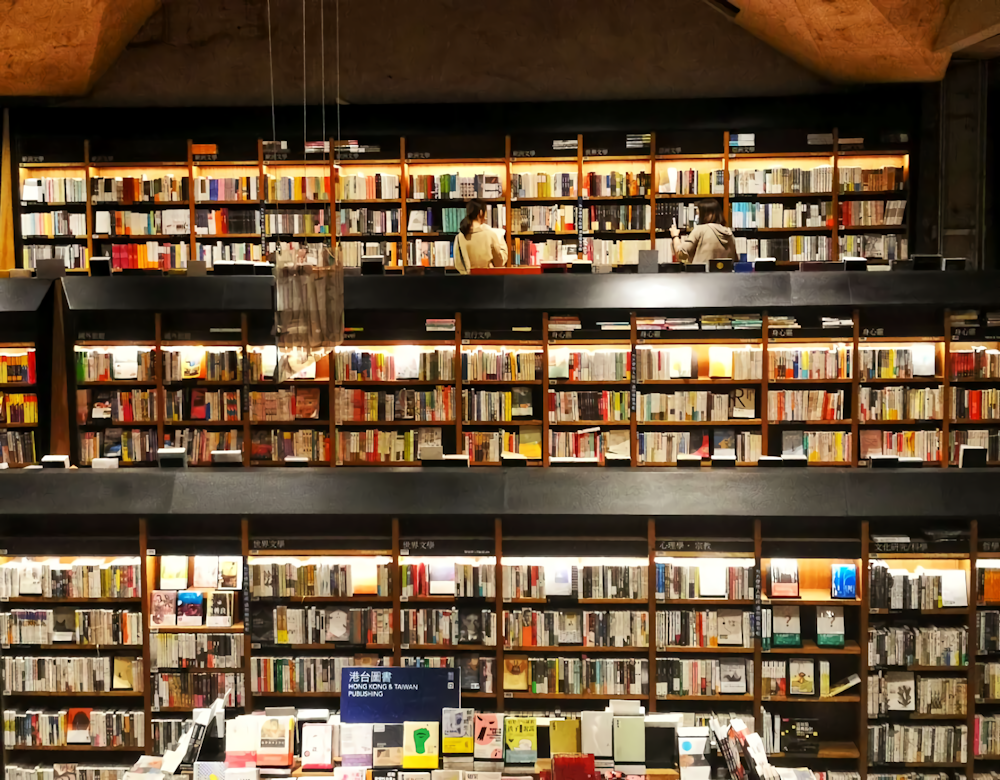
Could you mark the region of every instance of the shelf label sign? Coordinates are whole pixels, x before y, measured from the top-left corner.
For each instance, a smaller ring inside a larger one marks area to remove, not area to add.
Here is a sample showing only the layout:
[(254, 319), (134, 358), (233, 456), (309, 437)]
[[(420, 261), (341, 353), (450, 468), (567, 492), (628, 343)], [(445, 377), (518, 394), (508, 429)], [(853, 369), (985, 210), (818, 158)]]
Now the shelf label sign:
[(407, 720), (440, 721), (442, 707), (460, 707), (460, 670), (451, 668), (361, 667), (346, 667), (342, 670), (341, 691), (341, 720), (346, 723), (375, 723), (398, 722), (403, 714)]
[(583, 199), (581, 193), (578, 197), (577, 207), (575, 214), (575, 224), (577, 236), (577, 250), (579, 256), (583, 251), (583, 240), (584, 236), (583, 223)]

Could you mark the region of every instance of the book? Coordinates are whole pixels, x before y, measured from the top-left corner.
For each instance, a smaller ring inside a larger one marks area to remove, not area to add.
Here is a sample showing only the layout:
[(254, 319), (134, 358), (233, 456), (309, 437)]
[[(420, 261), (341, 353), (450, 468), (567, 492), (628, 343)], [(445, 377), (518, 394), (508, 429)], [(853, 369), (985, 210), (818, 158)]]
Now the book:
[(473, 654), (459, 655), (460, 679), (460, 686), (462, 691), (479, 691), (481, 686), (480, 677), (480, 656)]
[(291, 767), (293, 761), (294, 717), (284, 716), (266, 716), (260, 719), (260, 736), (256, 761), (258, 767)]
[(204, 625), (204, 595), (198, 591), (181, 591), (177, 593), (176, 610), (178, 626), (199, 626)]
[(607, 759), (612, 758), (613, 724), (613, 714), (609, 711), (601, 711), (583, 710), (581, 714), (581, 748), (583, 753), (589, 753), (600, 759)]
[(340, 748), (342, 764), (345, 767), (371, 767), (373, 756), (373, 724), (351, 723), (340, 723)]
[(350, 642), (351, 638), (351, 623), (349, 611), (342, 608), (331, 608), (326, 610), (326, 642)]
[(56, 763), (52, 765), (53, 773), (53, 780), (78, 780), (77, 764)]
[(801, 647), (801, 640), (800, 610), (798, 606), (783, 606), (775, 605), (772, 610), (773, 614), (772, 643), (774, 647)]
[(209, 606), (208, 613), (205, 624), (209, 626), (230, 627), (233, 625), (235, 594), (231, 592), (217, 591), (208, 594)]
[(718, 612), (718, 646), (743, 646), (743, 612), (740, 610), (719, 609)]
[(799, 594), (798, 565), (797, 561), (790, 559), (771, 559), (769, 570), (770, 597), (775, 598), (797, 598)]
[(795, 658), (789, 660), (789, 696), (817, 696), (815, 685), (815, 663), (813, 659)]
[(845, 628), (843, 607), (828, 607), (822, 606), (817, 608), (817, 645), (823, 647), (845, 647)]
[[(193, 588), (209, 588), (213, 589), (219, 586), (219, 560), (217, 556), (200, 556), (194, 556)], [(163, 574), (161, 561), (161, 588)]]
[(831, 598), (856, 599), (856, 580), (857, 572), (855, 564), (831, 564)]
[(719, 346), (711, 346), (709, 349), (709, 378), (731, 378), (733, 371), (733, 352), (732, 348)]
[(550, 755), (581, 752), (581, 743), (580, 720), (575, 718), (551, 720), (549, 727), (549, 737)]
[(404, 721), (403, 753), (403, 769), (434, 769), (438, 767), (439, 751), (439, 724), (434, 721)]
[(51, 638), (53, 643), (66, 642), (71, 643), (75, 641), (76, 608), (72, 606), (55, 606), (52, 608), (53, 620), (53, 628)]
[(886, 672), (884, 676), (886, 688), (886, 701), (888, 711), (909, 712), (916, 712), (916, 694), (915, 675), (911, 672)]
[(732, 428), (718, 428), (713, 431), (713, 444), (712, 453), (713, 457), (725, 457), (736, 458), (736, 431)]
[(219, 556), (219, 578), (218, 587), (224, 589), (238, 590), (242, 587), (243, 564), (243, 560), (242, 556)]
[(856, 685), (859, 685), (861, 681), (859, 676), (856, 674), (852, 674), (836, 683), (830, 685), (828, 696), (835, 696), (847, 690)]
[(319, 419), (320, 414), (321, 392), (319, 388), (297, 388), (295, 395), (295, 419)]
[(640, 767), (644, 768), (646, 758), (644, 718), (640, 715), (613, 716), (613, 757), (616, 769), (633, 773), (640, 771)]
[(301, 766), (303, 770), (332, 770), (334, 765), (333, 754), (333, 727), (328, 723), (306, 723), (302, 725), (301, 740)]
[(442, 735), (442, 751), (444, 755), (473, 755), (473, 748), (474, 708), (443, 708), (441, 729)]
[(182, 590), (188, 587), (188, 561), (187, 556), (176, 556), (164, 555), (159, 558), (160, 572), (160, 590)]
[(477, 609), (473, 609), (459, 608), (459, 644), (483, 644), (484, 637), (483, 630), (483, 614), (481, 610)]
[(404, 727), (402, 723), (396, 724), (373, 724), (372, 744), (373, 750), (372, 761), (373, 767), (402, 767), (403, 755)]
[(153, 627), (162, 626), (170, 626), (177, 625), (176, 613), (177, 599), (177, 591), (158, 590), (153, 592), (151, 606), (151, 620)]
[(528, 691), (528, 660), (527, 656), (504, 654), (504, 690), (515, 691)]
[(504, 715), (495, 713), (479, 713), (474, 716), (474, 759), (499, 760), (503, 758), (503, 752), (504, 740), (503, 736), (504, 726)]
[(91, 744), (91, 732), (90, 734), (92, 708), (69, 708), (67, 712), (66, 721), (67, 725), (66, 740), (66, 744)]
[(737, 660), (720, 660), (721, 686), (721, 694), (747, 694), (747, 684), (746, 663), (744, 659)]
[(534, 765), (537, 759), (537, 723), (534, 717), (506, 717), (504, 722), (505, 762), (509, 764), (529, 764)]
[(113, 660), (113, 669), (112, 688), (115, 690), (135, 690), (134, 684), (133, 671), (134, 665), (132, 659), (127, 657), (115, 657)]

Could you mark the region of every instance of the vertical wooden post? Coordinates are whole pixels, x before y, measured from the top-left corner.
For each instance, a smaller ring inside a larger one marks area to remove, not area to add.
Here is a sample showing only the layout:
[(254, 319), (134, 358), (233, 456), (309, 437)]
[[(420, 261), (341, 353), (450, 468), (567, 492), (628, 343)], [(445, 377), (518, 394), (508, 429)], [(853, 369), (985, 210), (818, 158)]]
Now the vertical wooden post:
[(405, 274), (405, 268), (408, 264), (408, 202), (409, 194), (408, 165), (406, 161), (406, 137), (400, 137), (400, 196), (401, 200), (400, 223), (400, 229), (401, 243), (399, 257), (399, 261), (402, 266), (402, 273)]
[(724, 148), (723, 153), (724, 189), (723, 197), (724, 201), (723, 208), (723, 213), (726, 214), (730, 225), (732, 225), (731, 203), (731, 195), (729, 182), (730, 178), (729, 171), (730, 153), (729, 155), (730, 131), (725, 131), (723, 135)]
[[(754, 674), (753, 707), (753, 716), (756, 724), (761, 724), (762, 710), (762, 642), (760, 626), (757, 626), (757, 636), (754, 642), (753, 656)], [(763, 588), (762, 544), (762, 520), (758, 517), (753, 519), (753, 536), (755, 565), (757, 570), (762, 573), (760, 587)], [(762, 602), (762, 594), (755, 592), (755, 601)], [(759, 729), (765, 727), (759, 725)]]
[(53, 296), (52, 367), (50, 406), (51, 411), (50, 428), (50, 454), (70, 455), (71, 449), (68, 371), (66, 313), (64, 289), (61, 278), (53, 283)]
[(94, 227), (91, 198), (91, 184), (89, 144), (89, 140), (84, 140), (84, 164), (85, 186), (85, 211), (87, 250), (85, 268), (89, 268), (89, 261), (93, 254), (93, 235)]
[(860, 392), (861, 388), (860, 377), (860, 312), (857, 308), (852, 313), (853, 328), (852, 359), (852, 374), (851, 378), (852, 398), (852, 443), (851, 466), (858, 467), (860, 463)]
[[(579, 197), (582, 197), (584, 180), (583, 165), (583, 150), (584, 138), (582, 133), (577, 135), (577, 155), (578, 177), (578, 203), (581, 202)], [(578, 251), (577, 256), (579, 260), (583, 257), (583, 248), (582, 243), (578, 243)], [(590, 197), (589, 187), (586, 196)], [(547, 331), (544, 335), (547, 340)], [(547, 456), (545, 465), (548, 465)], [(579, 220), (580, 215), (576, 216)]]
[(455, 452), (460, 455), (463, 451), (463, 428), (462, 423), (464, 416), (461, 351), (462, 347), (462, 335), (461, 312), (456, 312), (455, 317), (455, 329), (454, 378), (455, 401), (454, 406), (456, 446)]
[(650, 248), (655, 250), (656, 234), (656, 194), (658, 188), (656, 174), (656, 134), (654, 132), (650, 134), (650, 186), (649, 190), (650, 216)]
[(393, 651), (393, 666), (401, 666), (401, 582), (400, 531), (399, 518), (394, 517), (391, 522), (392, 548), (392, 559), (391, 570), (393, 574), (391, 586), (392, 584), (393, 635), (392, 639)]
[[(251, 424), (250, 401), (249, 397), (243, 397), (240, 405), (243, 421), (243, 439), (242, 454), (244, 467), (250, 467), (251, 441)], [(241, 349), (243, 365), (248, 366), (249, 320), (247, 312), (241, 312)], [(240, 390), (245, 396), (248, 385), (245, 381)]]
[(648, 607), (649, 615), (648, 619), (649, 633), (648, 671), (649, 687), (648, 711), (655, 712), (657, 701), (656, 691), (657, 683), (657, 626), (656, 611), (657, 607), (656, 598), (656, 522), (654, 518), (648, 518), (647, 524), (648, 574)]
[(977, 626), (977, 611), (979, 599), (977, 571), (978, 549), (978, 521), (973, 518), (970, 522), (970, 562), (968, 592), (968, 625), (966, 683), (967, 690), (966, 707), (966, 722), (968, 737), (968, 745), (966, 769), (966, 777), (973, 778), (975, 749), (975, 721), (976, 711), (977, 669), (976, 664), (978, 643)]
[(629, 411), (630, 429), (630, 447), (631, 465), (634, 469), (638, 464), (638, 432), (637, 425), (638, 405), (637, 390), (638, 386), (635, 371), (637, 364), (636, 358), (637, 342), (637, 317), (635, 312), (630, 312), (630, 338), (631, 342), (630, 357), (630, 407)]
[[(952, 332), (951, 325), (951, 313), (949, 308), (944, 310), (944, 339), (942, 361), (942, 429), (941, 433), (942, 467), (947, 468), (950, 464), (950, 455), (951, 451), (950, 442), (951, 421), (954, 416), (951, 401), (951, 386), (952, 364), (951, 341)], [(970, 727), (970, 736), (973, 732)]]
[[(189, 231), (189, 259), (197, 259), (196, 254), (197, 250), (196, 237), (196, 220), (194, 163), (193, 156), (192, 139), (187, 139), (188, 182)], [(87, 191), (89, 199), (89, 187)]]
[(543, 342), (542, 353), (542, 466), (548, 468), (550, 460), (550, 448), (549, 441), (550, 437), (549, 416), (549, 344), (548, 326), (549, 316), (545, 311), (542, 316), (542, 338)]
[(513, 265), (513, 251), (511, 230), (512, 188), (511, 145), (511, 137), (508, 133), (505, 138), (505, 165), (506, 177), (504, 186), (505, 194), (505, 217), (504, 222), (508, 258), (505, 265), (509, 266)]
[(768, 402), (770, 363), (769, 326), (769, 314), (765, 310), (762, 314), (762, 364), (760, 384), (760, 397), (759, 401), (761, 425), (761, 455), (770, 455), (769, 448), (769, 406)]
[(154, 375), (156, 386), (156, 396), (155, 413), (157, 425), (157, 440), (160, 447), (164, 447), (165, 437), (165, 402), (166, 390), (164, 384), (164, 355), (162, 341), (162, 313), (157, 311), (154, 315)]
[(504, 650), (505, 642), (504, 627), (502, 618), (504, 606), (503, 591), (502, 546), (502, 518), (495, 518), (494, 522), (495, 568), (496, 593), (495, 604), (495, 617), (497, 625), (494, 673), (494, 690), (496, 697), (496, 712), (502, 712), (504, 703), (503, 673), (504, 667)]
[(143, 704), (145, 719), (144, 743), (147, 755), (152, 752), (152, 680), (151, 657), (150, 616), (151, 582), (147, 556), (148, 546), (148, 522), (146, 518), (139, 518), (139, 537), (140, 575), (142, 592), (141, 596), (142, 652), (143, 669), (145, 680), (143, 688)]
[(869, 521), (865, 520), (860, 523), (861, 562), (858, 580), (860, 591), (859, 629), (858, 642), (860, 649), (858, 673), (861, 680), (859, 687), (858, 722), (858, 733), (857, 737), (859, 754), (858, 770), (862, 780), (866, 780), (868, 765), (867, 737), (868, 737), (867, 683), (869, 663), (868, 644), (869, 617), (871, 605), (871, 596), (869, 586), (869, 544), (870, 534)]
[[(253, 712), (254, 704), (252, 679), (253, 681), (252, 648), (251, 640), (253, 627), (244, 621), (244, 632), (243, 636), (244, 646), (244, 712)], [(244, 563), (248, 561), (250, 550), (250, 530), (248, 518), (241, 518), (241, 552)], [(243, 597), (248, 597), (251, 587), (249, 583), (244, 583)], [(245, 610), (247, 605), (241, 605)], [(247, 566), (245, 573), (249, 571)]]
[(0, 138), (0, 271), (6, 271), (16, 267), (14, 244), (13, 197), (11, 180), (13, 171), (11, 156), (9, 122), (9, 109), (4, 108), (3, 112), (2, 127), (2, 138)]
[(832, 233), (831, 260), (839, 261), (839, 224), (840, 220), (839, 207), (839, 128), (833, 128), (833, 169), (831, 187)]

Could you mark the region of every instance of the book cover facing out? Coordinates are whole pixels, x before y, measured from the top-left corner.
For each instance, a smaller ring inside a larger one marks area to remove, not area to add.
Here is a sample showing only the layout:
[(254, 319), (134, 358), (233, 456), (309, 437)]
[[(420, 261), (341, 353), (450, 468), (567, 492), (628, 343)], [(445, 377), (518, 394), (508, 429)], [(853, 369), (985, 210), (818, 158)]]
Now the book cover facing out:
[(798, 606), (774, 606), (773, 611), (773, 627), (772, 642), (774, 647), (801, 647), (801, 630), (800, 611)]
[(404, 726), (400, 724), (374, 724), (372, 741), (373, 751), (372, 767), (381, 768), (402, 767), (403, 758)]
[(439, 724), (435, 721), (405, 721), (404, 726), (403, 755), (403, 769), (437, 769), (439, 761), (439, 751), (438, 728)]
[(536, 718), (531, 718), (506, 717), (504, 721), (505, 755), (505, 762), (512, 764), (534, 764), (537, 759), (537, 748), (538, 744)]
[(856, 566), (853, 564), (831, 564), (831, 598), (856, 599)]
[(442, 713), (442, 750), (445, 755), (473, 755), (473, 748), (474, 708), (443, 708)]
[(475, 759), (492, 760), (503, 760), (503, 748), (504, 716), (496, 713), (484, 713), (474, 715), (474, 755)]
[(793, 598), (799, 597), (798, 561), (782, 559), (772, 559), (769, 571), (770, 593), (771, 597), (778, 598), (782, 597)]
[(817, 607), (817, 645), (825, 647), (845, 647), (845, 627), (843, 607)]

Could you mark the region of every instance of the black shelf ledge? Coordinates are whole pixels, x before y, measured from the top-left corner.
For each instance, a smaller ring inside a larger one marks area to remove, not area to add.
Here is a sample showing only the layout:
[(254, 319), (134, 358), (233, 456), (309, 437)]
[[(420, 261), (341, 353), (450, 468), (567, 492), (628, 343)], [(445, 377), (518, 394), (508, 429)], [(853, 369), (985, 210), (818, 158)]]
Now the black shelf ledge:
[(0, 313), (24, 313), (35, 312), (41, 306), (42, 302), (52, 285), (51, 280), (30, 278), (0, 279)]
[(41, 516), (118, 517), (187, 515), (238, 516), (334, 515), (355, 516), (541, 516), (570, 518), (579, 516), (778, 517), (824, 518), (881, 517), (993, 520), (1000, 510), (995, 470), (950, 469), (896, 470), (838, 469), (731, 469), (723, 470), (584, 468), (513, 469), (489, 468), (445, 469), (348, 467), (335, 469), (143, 469), (96, 472), (85, 470), (0, 471), (0, 537), (20, 527), (21, 520)]
[[(423, 276), (347, 277), (344, 298), (348, 311), (478, 311), (487, 310), (580, 311), (614, 309), (638, 311), (724, 308), (750, 309), (792, 307), (906, 307), (927, 306), (958, 308), (1000, 306), (1000, 272), (844, 272), (826, 273), (776, 272), (755, 274), (627, 274), (597, 275), (547, 274), (531, 276)], [(270, 311), (273, 277), (191, 277), (177, 276), (155, 277), (125, 276), (108, 278), (68, 277), (62, 280), (71, 311)]]

